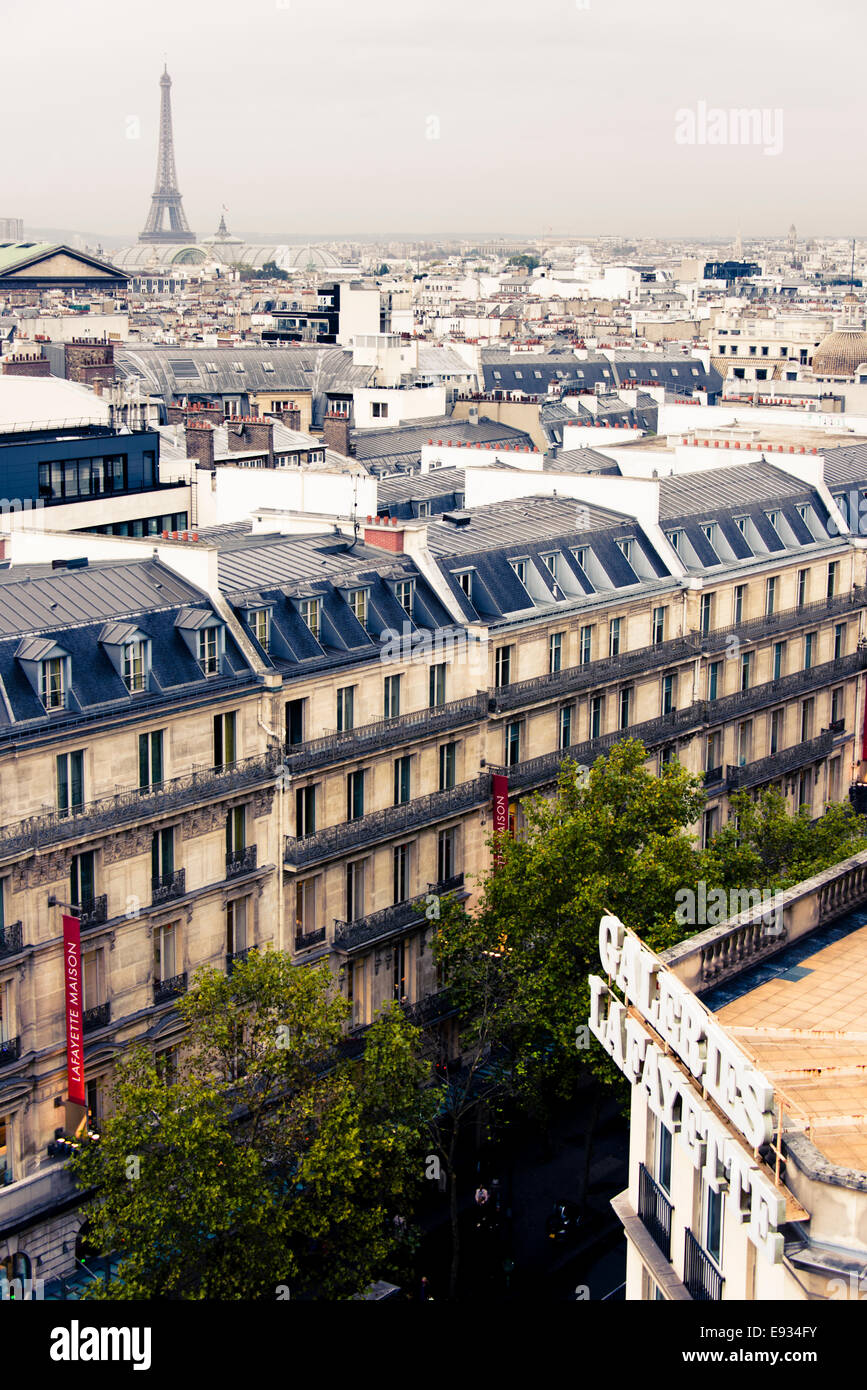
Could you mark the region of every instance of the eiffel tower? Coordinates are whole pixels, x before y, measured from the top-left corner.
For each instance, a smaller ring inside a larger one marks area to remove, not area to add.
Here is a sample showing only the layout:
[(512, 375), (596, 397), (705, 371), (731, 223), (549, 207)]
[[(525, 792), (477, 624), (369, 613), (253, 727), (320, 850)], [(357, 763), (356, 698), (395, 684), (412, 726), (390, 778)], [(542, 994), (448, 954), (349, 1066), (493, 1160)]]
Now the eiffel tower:
[(159, 143), (156, 179), (151, 206), (146, 225), (139, 237), (139, 243), (175, 244), (195, 242), (196, 236), (189, 228), (183, 208), (181, 194), (177, 186), (172, 126), (170, 88), (171, 80), (166, 67), (160, 79), (161, 95)]

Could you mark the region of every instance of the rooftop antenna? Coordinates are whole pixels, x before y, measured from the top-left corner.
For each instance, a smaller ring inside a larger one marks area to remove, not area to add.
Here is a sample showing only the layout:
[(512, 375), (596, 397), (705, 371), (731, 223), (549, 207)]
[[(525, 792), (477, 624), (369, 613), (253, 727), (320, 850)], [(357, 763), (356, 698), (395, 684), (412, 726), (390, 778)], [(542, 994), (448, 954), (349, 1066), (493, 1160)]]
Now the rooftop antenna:
[(854, 266), (856, 241), (853, 236), (852, 243), (851, 270), (850, 271), (850, 292), (854, 294)]

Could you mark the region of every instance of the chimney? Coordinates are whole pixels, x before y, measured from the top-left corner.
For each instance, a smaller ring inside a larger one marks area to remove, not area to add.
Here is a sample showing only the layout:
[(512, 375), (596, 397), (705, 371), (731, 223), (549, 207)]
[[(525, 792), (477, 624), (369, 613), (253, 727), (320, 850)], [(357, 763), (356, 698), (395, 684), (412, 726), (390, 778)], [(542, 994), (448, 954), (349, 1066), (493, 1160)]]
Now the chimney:
[(214, 426), (223, 425), (225, 418), (223, 407), (218, 403), (211, 402), (207, 403), (191, 403), (184, 408), (184, 422), (208, 422)]
[(397, 528), (397, 519), (376, 518), (372, 521), (368, 518), (368, 525), (364, 527), (363, 538), (365, 544), (396, 553), (404, 552), (404, 528)]
[(186, 427), (186, 451), (188, 457), (196, 460), (197, 466), (214, 471), (214, 433), (213, 426), (206, 422), (191, 422)]
[(267, 454), (267, 467), (274, 467), (273, 432), (274, 424), (273, 420), (250, 417), (234, 417), (227, 423), (227, 436), (229, 452), (262, 452)]
[(337, 412), (328, 412), (324, 418), (323, 429), (323, 442), (326, 449), (330, 449), (346, 457), (352, 457), (349, 433), (349, 418)]
[(289, 402), (289, 408), (279, 413), (282, 425), (291, 430), (300, 432), (301, 426), (301, 414), (300, 409), (294, 401)]

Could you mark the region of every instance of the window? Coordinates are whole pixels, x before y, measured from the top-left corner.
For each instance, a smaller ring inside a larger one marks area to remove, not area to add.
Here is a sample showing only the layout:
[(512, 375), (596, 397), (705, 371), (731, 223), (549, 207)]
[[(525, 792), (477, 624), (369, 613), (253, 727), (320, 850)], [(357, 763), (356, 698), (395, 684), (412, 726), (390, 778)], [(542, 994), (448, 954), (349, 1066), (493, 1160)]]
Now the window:
[(410, 580), (400, 580), (395, 585), (394, 592), (398, 603), (407, 615), (412, 619), (413, 613), (414, 581)]
[(553, 553), (543, 554), (541, 557), (552, 578), (555, 582), (558, 580), (559, 552), (551, 552)]
[(228, 856), (235, 856), (241, 854), (246, 847), (246, 808), (242, 805), (229, 808), (226, 817), (226, 852)]
[(214, 745), (214, 767), (216, 771), (221, 772), (234, 765), (237, 757), (236, 746), (236, 712), (232, 711), (227, 713), (214, 716), (213, 721)]
[(721, 766), (721, 751), (722, 737), (720, 731), (716, 731), (707, 735), (706, 743), (705, 766), (705, 771), (710, 772), (715, 770)]
[(95, 856), (93, 851), (84, 851), (72, 857), (70, 869), (70, 901), (78, 909), (86, 909), (93, 901), (95, 897)]
[(300, 838), (316, 833), (316, 784), (296, 789), (295, 797), (296, 801), (296, 837)]
[(742, 653), (741, 660), (741, 681), (740, 686), (741, 692), (745, 692), (750, 688), (753, 659), (754, 654), (753, 651), (747, 651)]
[(99, 949), (82, 953), (82, 1007), (85, 1011), (96, 1007), (105, 1002), (103, 971), (103, 951)]
[(563, 632), (558, 632), (549, 635), (549, 673), (558, 673), (562, 668), (562, 664)]
[(514, 573), (521, 583), (526, 587), (526, 560), (521, 559), (519, 560), (513, 560), (509, 562)]
[(417, 505), (417, 515), (419, 519), (427, 519), (430, 515), (430, 502), (426, 500), (422, 501), (419, 501)]
[(666, 715), (672, 713), (675, 709), (675, 675), (670, 673), (663, 676), (662, 691), (661, 714)]
[(714, 521), (702, 525), (702, 530), (711, 547), (715, 548), (717, 525)]
[(814, 663), (816, 639), (816, 632), (806, 633), (804, 640), (804, 670), (810, 670)]
[(519, 720), (506, 725), (505, 732), (505, 762), (507, 767), (515, 766), (520, 762), (521, 746), (521, 725)]
[(766, 584), (766, 594), (765, 605), (766, 615), (770, 616), (774, 614), (776, 606), (777, 587), (778, 581), (776, 576), (772, 576), (767, 579)]
[[(178, 1048), (176, 1045), (156, 1052), (154, 1059), (155, 1068), (159, 1078), (164, 1085), (171, 1086), (176, 1084), (178, 1077)], [(173, 978), (166, 973), (162, 978), (167, 979)]]
[(834, 659), (839, 660), (843, 655), (845, 643), (845, 623), (835, 624), (834, 635)]
[(770, 722), (770, 746), (769, 751), (771, 755), (776, 754), (779, 750), (781, 743), (783, 723), (783, 712), (780, 708), (772, 712)]
[(154, 928), (154, 981), (159, 984), (173, 978), (179, 973), (177, 969), (178, 943), (177, 923), (162, 924)]
[(666, 1126), (657, 1120), (656, 1125), (655, 1179), (667, 1194), (671, 1192), (672, 1146), (672, 1133)]
[(666, 533), (666, 537), (675, 552), (679, 554), (683, 531), (677, 530)]
[(619, 699), (619, 728), (624, 731), (630, 724), (632, 693), (632, 687), (625, 687), (620, 690)]
[(407, 976), (406, 972), (407, 958), (406, 938), (402, 938), (394, 944), (392, 954), (392, 994), (394, 1000), (405, 1003), (407, 999)]
[(437, 883), (444, 883), (454, 877), (456, 873), (456, 829), (452, 827), (439, 832), (437, 846)]
[(349, 605), (355, 617), (361, 626), (366, 629), (368, 618), (368, 606), (369, 590), (365, 588), (350, 591), (349, 598)]
[(76, 751), (56, 756), (57, 809), (62, 817), (81, 809), (84, 803), (84, 751)]
[(262, 649), (267, 653), (270, 649), (270, 623), (271, 617), (270, 610), (266, 608), (252, 610), (249, 616), (249, 622), (250, 630)]
[(429, 669), (429, 704), (431, 708), (443, 706), (446, 702), (446, 662), (433, 664)]
[(286, 743), (288, 747), (303, 742), (304, 734), (304, 710), (306, 701), (302, 698), (287, 702), (285, 709), (285, 721)]
[(808, 569), (802, 569), (798, 571), (797, 592), (797, 607), (803, 607), (806, 601), (808, 589), (808, 581), (809, 573)]
[(406, 804), (411, 798), (411, 755), (404, 755), (394, 760), (394, 805)]
[(316, 931), (318, 920), (318, 898), (319, 876), (301, 880), (296, 885), (295, 899), (296, 921), (296, 937), (305, 935)]
[(170, 827), (154, 832), (152, 836), (152, 884), (154, 888), (158, 887), (164, 879), (171, 878), (174, 872), (174, 829)]
[(834, 596), (836, 592), (839, 569), (839, 561), (834, 561), (829, 563), (827, 577), (827, 597), (830, 598)]
[(364, 916), (365, 908), (365, 860), (350, 861), (346, 866), (346, 922), (355, 921)]
[[(841, 768), (842, 760), (840, 756), (830, 759), (829, 766), (829, 799), (832, 801), (839, 801), (840, 797), (841, 777)], [(0, 1183), (2, 1183), (2, 1154), (0, 1154)]]
[(40, 664), (41, 696), (43, 705), (47, 711), (65, 708), (66, 700), (66, 657), (44, 659)]
[(652, 643), (655, 645), (661, 644), (665, 639), (666, 620), (667, 610), (665, 606), (654, 608), (652, 616)]
[(586, 570), (588, 547), (582, 546), (573, 550), (573, 555), (579, 567), (584, 571)]
[(131, 693), (144, 691), (147, 687), (147, 656), (146, 643), (142, 641), (135, 641), (123, 645), (123, 679), (127, 689)]
[(468, 599), (472, 600), (473, 584), (473, 570), (467, 570), (454, 573), (459, 587), (463, 593)]
[(212, 626), (200, 630), (198, 634), (198, 655), (199, 663), (203, 672), (206, 676), (219, 674), (219, 628)]
[(559, 715), (558, 748), (564, 749), (572, 745), (573, 739), (574, 707), (571, 703), (560, 707)]
[(338, 732), (351, 731), (354, 727), (354, 686), (338, 688), (336, 695), (336, 719)]
[(609, 627), (609, 656), (614, 657), (618, 656), (620, 652), (621, 636), (621, 624), (622, 620), (618, 617), (610, 620)]
[(719, 809), (715, 806), (705, 810), (702, 820), (702, 847), (706, 848), (717, 832), (719, 817)]
[(711, 631), (712, 622), (714, 594), (710, 593), (703, 593), (701, 596), (700, 611), (700, 621), (701, 633), (706, 635)]
[(595, 695), (590, 698), (589, 715), (589, 735), (590, 739), (597, 739), (601, 736), (601, 732), (603, 701), (603, 695)]
[(393, 897), (395, 903), (406, 901), (410, 895), (410, 860), (411, 846), (408, 842), (394, 847), (393, 852)]
[(625, 538), (616, 540), (617, 546), (626, 560), (631, 563), (632, 549), (633, 542), (631, 538)]
[(248, 897), (242, 897), (226, 902), (226, 954), (230, 957), (245, 951), (247, 947), (248, 913)]
[(702, 1229), (703, 1243), (706, 1251), (718, 1266), (721, 1262), (724, 1200), (723, 1193), (716, 1191), (702, 1179), (703, 1194)]
[(750, 760), (752, 744), (752, 721), (749, 720), (742, 723), (738, 726), (738, 766), (746, 766)]
[(348, 774), (347, 781), (347, 808), (346, 819), (351, 822), (364, 816), (364, 770), (356, 770)]
[(384, 718), (397, 718), (400, 714), (400, 702), (401, 676), (399, 674), (384, 677)]
[(592, 658), (592, 643), (593, 627), (589, 625), (587, 626), (582, 626), (580, 630), (580, 664), (588, 664)]
[(734, 590), (733, 605), (733, 623), (738, 626), (743, 620), (743, 611), (746, 586), (742, 584), (735, 586)]
[(837, 687), (832, 690), (831, 697), (831, 711), (830, 716), (832, 725), (837, 723), (843, 719), (843, 702), (844, 692), (843, 687)]
[(457, 746), (456, 742), (450, 742), (440, 746), (439, 753), (439, 790), (445, 790), (454, 787), (456, 778), (456, 752)]
[(773, 680), (778, 681), (784, 672), (785, 660), (785, 642), (776, 642), (773, 648)]
[(310, 598), (299, 600), (299, 614), (314, 638), (318, 641), (320, 634), (320, 607), (318, 598)]
[(372, 402), (371, 404), (372, 418), (388, 418), (388, 402)]
[(812, 697), (802, 701), (801, 706), (800, 739), (801, 743), (808, 741), (812, 738), (813, 725), (814, 701)]

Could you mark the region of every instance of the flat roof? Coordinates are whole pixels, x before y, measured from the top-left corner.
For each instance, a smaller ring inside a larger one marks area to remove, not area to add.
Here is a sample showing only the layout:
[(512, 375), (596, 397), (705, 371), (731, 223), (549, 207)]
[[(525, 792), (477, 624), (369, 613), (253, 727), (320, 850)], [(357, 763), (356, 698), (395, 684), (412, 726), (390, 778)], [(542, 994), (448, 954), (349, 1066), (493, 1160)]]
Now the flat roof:
[[(718, 1021), (770, 1080), (795, 1128), (807, 1131), (815, 1147), (833, 1164), (867, 1173), (867, 925), (862, 911), (846, 927), (838, 923), (796, 943), (780, 956), (731, 980), (731, 990), (743, 989), (735, 998), (715, 1009)], [(714, 1009), (713, 993), (703, 1001)]]

